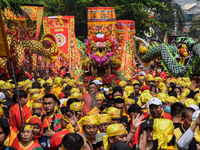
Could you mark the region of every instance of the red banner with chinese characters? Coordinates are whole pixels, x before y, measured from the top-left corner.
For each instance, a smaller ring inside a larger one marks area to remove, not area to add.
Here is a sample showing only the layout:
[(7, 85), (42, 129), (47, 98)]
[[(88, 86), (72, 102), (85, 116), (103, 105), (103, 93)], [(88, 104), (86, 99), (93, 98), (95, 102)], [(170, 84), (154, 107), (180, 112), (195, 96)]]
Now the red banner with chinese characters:
[(82, 67), (80, 63), (81, 57), (79, 50), (78, 50), (76, 38), (74, 31), (74, 16), (55, 16), (51, 17), (43, 17), (43, 21), (44, 33), (52, 33), (56, 37), (57, 43), (61, 51), (61, 53), (60, 55), (55, 62), (56, 68), (59, 68), (66, 65), (66, 61), (69, 62), (69, 70), (70, 74), (73, 78), (77, 79), (83, 74), (82, 69)]
[(74, 16), (54, 16), (52, 17), (43, 17), (43, 20), (44, 34), (49, 33), (53, 33), (57, 40), (57, 43), (60, 49), (63, 53), (68, 54), (68, 52), (70, 48), (70, 32), (72, 32), (70, 26), (72, 25), (74, 29)]

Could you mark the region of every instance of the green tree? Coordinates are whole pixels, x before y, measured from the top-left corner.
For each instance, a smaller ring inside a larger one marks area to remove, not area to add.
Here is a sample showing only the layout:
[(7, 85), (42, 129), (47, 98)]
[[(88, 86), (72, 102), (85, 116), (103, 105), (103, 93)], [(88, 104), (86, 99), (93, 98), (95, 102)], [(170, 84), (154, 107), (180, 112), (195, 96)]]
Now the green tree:
[[(19, 0), (19, 4), (23, 3), (42, 4), (44, 5), (44, 16), (65, 15), (69, 16), (71, 15), (75, 16), (75, 28), (76, 36), (80, 38), (82, 41), (87, 35), (87, 11), (88, 7), (114, 7), (116, 12), (116, 16), (117, 20), (134, 20), (136, 25), (136, 33), (138, 36), (142, 36), (144, 30), (148, 30), (149, 24), (150, 22), (152, 26), (157, 26), (161, 28), (161, 29), (165, 29), (166, 25), (166, 24), (150, 17), (149, 16), (150, 12), (157, 10), (158, 11), (164, 11), (168, 10), (166, 5), (163, 5), (162, 3), (152, 0)], [(0, 1), (14, 2), (18, 0), (16, 0), (2, 0)]]
[(21, 0), (0, 0), (1, 11), (2, 10), (3, 12), (5, 8), (10, 8), (10, 9), (13, 13), (17, 15), (21, 15), (27, 17), (29, 16), (19, 7), (23, 4), (23, 1)]
[(142, 36), (144, 30), (148, 30), (149, 24), (149, 23), (153, 26), (157, 26), (163, 29), (165, 29), (165, 23), (162, 23), (154, 19), (153, 19), (149, 16), (151, 11), (156, 10), (160, 10), (162, 11), (167, 10), (167, 7), (161, 3), (153, 0), (101, 0), (99, 3), (100, 6), (107, 6), (114, 7), (116, 12), (116, 16), (117, 20), (133, 20), (135, 21), (136, 29), (136, 35), (138, 36)]
[(166, 5), (168, 9), (162, 10), (155, 10), (154, 18), (159, 21), (159, 22), (164, 23), (167, 25), (166, 31), (162, 31), (165, 32), (167, 31), (168, 35), (171, 35), (173, 30), (174, 30), (175, 23), (175, 21), (178, 28), (177, 32), (178, 30), (180, 33), (183, 29), (185, 24), (185, 18), (184, 13), (180, 6), (179, 4), (178, 6), (178, 4), (173, 1), (175, 0), (157, 0), (155, 1), (161, 2), (165, 5)]
[(189, 34), (188, 35), (193, 38), (197, 39), (199, 42), (200, 36), (200, 16), (195, 16), (197, 17), (193, 17), (191, 25)]

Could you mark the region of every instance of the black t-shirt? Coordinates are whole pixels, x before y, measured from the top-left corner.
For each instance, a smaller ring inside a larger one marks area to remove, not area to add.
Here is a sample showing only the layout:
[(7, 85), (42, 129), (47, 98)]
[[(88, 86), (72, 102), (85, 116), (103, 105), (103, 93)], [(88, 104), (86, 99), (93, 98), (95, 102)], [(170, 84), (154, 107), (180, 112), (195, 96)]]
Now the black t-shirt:
[(4, 146), (2, 150), (16, 150), (18, 150), (12, 147), (8, 147), (10, 148), (8, 149), (7, 146)]
[(181, 128), (181, 123), (173, 123), (174, 125), (174, 129), (179, 128)]
[[(189, 146), (188, 150), (197, 150), (198, 144), (195, 140), (194, 138), (193, 138), (189, 145)], [(179, 127), (179, 128), (182, 133), (182, 135), (185, 133), (182, 127)]]

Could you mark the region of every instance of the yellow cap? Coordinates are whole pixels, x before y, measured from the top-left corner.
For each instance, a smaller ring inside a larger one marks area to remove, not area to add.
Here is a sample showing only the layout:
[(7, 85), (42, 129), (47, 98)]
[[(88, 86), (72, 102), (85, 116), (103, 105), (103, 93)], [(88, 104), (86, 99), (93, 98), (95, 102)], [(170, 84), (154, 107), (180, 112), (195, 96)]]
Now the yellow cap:
[(154, 81), (156, 80), (152, 77), (149, 77), (148, 80), (150, 81)]
[(3, 115), (4, 113), (4, 111), (2, 107), (0, 107), (0, 115)]
[(126, 86), (127, 85), (126, 81), (120, 81), (119, 84), (119, 86)]
[(32, 108), (42, 108), (42, 104), (40, 103), (33, 103), (32, 106)]
[(177, 102), (179, 102), (179, 100), (173, 96), (169, 96), (171, 97), (167, 97), (165, 100), (165, 102), (168, 101), (172, 103)]
[(102, 78), (100, 77), (98, 77), (94, 80), (97, 80), (102, 81)]
[(109, 142), (108, 143), (108, 138), (113, 136), (120, 135), (126, 133), (127, 133), (127, 131), (123, 124), (112, 124), (108, 126), (106, 131), (106, 135), (104, 136), (103, 137), (103, 144), (105, 149), (107, 150), (111, 148), (111, 146)]
[(70, 90), (70, 94), (76, 93), (80, 93), (80, 90), (77, 88), (73, 88)]
[(110, 115), (106, 114), (98, 114), (97, 116), (101, 125), (102, 123), (106, 122), (110, 123), (111, 119)]
[(171, 140), (173, 136), (174, 132), (174, 126), (172, 121), (168, 119), (154, 119), (153, 130), (153, 140), (158, 140), (158, 145), (157, 149), (167, 149), (167, 145)]
[(73, 102), (70, 106), (70, 110), (77, 111), (82, 111), (82, 106), (84, 105), (80, 102)]
[(190, 78), (186, 77), (181, 78), (186, 82), (191, 82)]
[(53, 84), (53, 80), (49, 78), (49, 79), (46, 80), (46, 83), (48, 83), (52, 85)]
[(177, 80), (174, 78), (169, 80), (171, 81), (170, 82), (177, 84)]
[(71, 96), (72, 98), (83, 99), (83, 97), (81, 93), (72, 93)]
[(154, 97), (151, 95), (149, 90), (144, 90), (140, 96), (137, 102), (137, 103), (141, 108), (144, 102), (145, 103), (146, 103), (148, 99), (149, 100)]
[(68, 84), (66, 85), (69, 85), (73, 87), (74, 89), (76, 87), (74, 83), (70, 81), (66, 83)]
[(12, 79), (7, 80), (8, 84), (9, 83), (14, 80)]
[(166, 93), (160, 93), (156, 96), (163, 102), (165, 102), (166, 98), (170, 96)]
[(79, 85), (83, 85), (83, 82), (78, 82), (75, 84)]
[(29, 124), (25, 126), (24, 129), (33, 130), (33, 128), (34, 130), (33, 125), (29, 125)]
[(139, 79), (145, 79), (145, 76), (140, 75), (138, 78)]
[(200, 93), (197, 93), (194, 97), (194, 99), (197, 100), (195, 101), (200, 100)]
[(2, 80), (0, 80), (0, 89), (5, 89), (5, 84), (6, 82)]
[(32, 97), (32, 101), (34, 102), (34, 101), (39, 99), (43, 99), (42, 95), (38, 94), (34, 94)]
[(152, 74), (147, 74), (146, 77), (148, 81), (150, 79), (148, 78), (153, 78)]
[(32, 82), (29, 82), (26, 86), (25, 91), (29, 88), (32, 88)]
[(190, 98), (189, 98), (185, 100), (184, 105), (187, 107), (193, 104), (198, 106), (198, 104), (194, 99)]
[(155, 81), (162, 82), (163, 82), (162, 78), (160, 77), (155, 77)]
[(28, 79), (24, 81), (25, 85), (27, 85), (31, 80)]
[(99, 125), (98, 119), (97, 116), (92, 115), (90, 116), (85, 116), (78, 121), (78, 124), (81, 124), (81, 128), (82, 127), (85, 125), (95, 124)]
[(40, 82), (39, 82), (42, 87), (43, 87), (43, 84), (46, 83), (44, 79), (41, 79)]
[(31, 94), (36, 92), (39, 93), (40, 93), (40, 89), (29, 89), (29, 93)]
[(61, 87), (62, 85), (61, 86), (62, 81), (62, 77), (55, 77), (54, 82), (56, 85)]
[(112, 117), (121, 118), (120, 110), (114, 107), (109, 107), (107, 110), (107, 114), (108, 114)]
[(18, 87), (21, 87), (26, 85), (27, 84), (23, 81), (19, 81), (21, 82), (18, 82)]
[(182, 80), (179, 84), (180, 86), (187, 87), (187, 84), (183, 81)]
[(166, 88), (165, 84), (162, 82), (160, 82), (158, 86), (158, 88), (162, 91), (160, 92), (165, 92)]
[(105, 98), (104, 94), (98, 93), (95, 97), (96, 100), (101, 99), (105, 99)]
[(126, 92), (129, 93), (133, 92), (134, 90), (133, 86), (126, 86), (125, 89)]
[(6, 84), (5, 82), (5, 87), (6, 89), (10, 89), (14, 87), (13, 86), (11, 83), (7, 82)]
[(141, 83), (137, 80), (134, 80), (132, 83), (132, 85), (137, 84), (141, 85), (139, 84)]
[(135, 104), (135, 100), (128, 98), (126, 98), (125, 101), (125, 105), (131, 103), (131, 104)]
[(63, 89), (69, 84), (65, 83), (64, 83), (62, 87), (63, 87)]

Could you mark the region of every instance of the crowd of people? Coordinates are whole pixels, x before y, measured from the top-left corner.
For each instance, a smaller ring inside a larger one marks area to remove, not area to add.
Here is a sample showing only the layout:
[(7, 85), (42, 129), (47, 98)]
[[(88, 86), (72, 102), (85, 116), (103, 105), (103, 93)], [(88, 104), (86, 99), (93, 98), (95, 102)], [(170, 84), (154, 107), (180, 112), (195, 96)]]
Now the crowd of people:
[(21, 79), (15, 88), (13, 79), (0, 80), (0, 150), (91, 150), (180, 150), (185, 149), (192, 150), (196, 150), (200, 149), (200, 114), (199, 105), (200, 101), (199, 76), (187, 77), (179, 77), (175, 78), (170, 76), (165, 72), (149, 71), (144, 71), (140, 70), (137, 75), (132, 77), (126, 76), (126, 80), (117, 82), (115, 87), (105, 90), (101, 77), (98, 77), (90, 83), (85, 83), (72, 79), (63, 66), (59, 71), (52, 71), (51, 74), (41, 69), (33, 81), (29, 74), (28, 78)]

